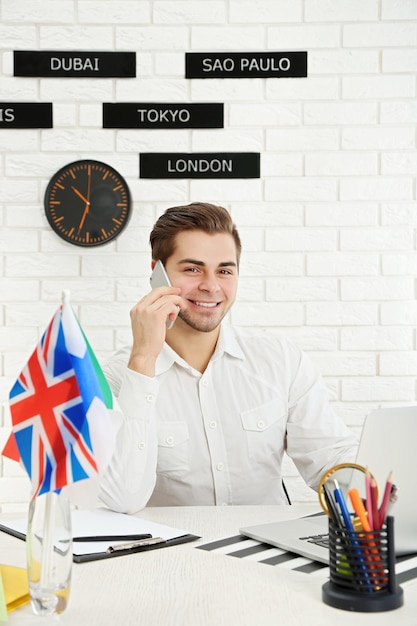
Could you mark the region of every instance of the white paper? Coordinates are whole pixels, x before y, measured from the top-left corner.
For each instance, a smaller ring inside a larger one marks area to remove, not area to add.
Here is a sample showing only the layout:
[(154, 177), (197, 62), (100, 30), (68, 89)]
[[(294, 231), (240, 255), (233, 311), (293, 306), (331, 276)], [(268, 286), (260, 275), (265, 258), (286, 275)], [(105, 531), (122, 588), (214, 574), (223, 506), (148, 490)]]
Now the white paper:
[[(154, 537), (160, 537), (165, 540), (173, 539), (188, 534), (187, 531), (152, 522), (133, 516), (115, 512), (104, 508), (100, 508), (93, 510), (72, 510), (72, 533), (73, 537), (93, 536), (98, 538), (102, 535), (115, 535), (150, 534)], [(73, 542), (73, 554), (77, 556), (89, 554), (106, 552), (109, 547), (133, 541), (128, 539), (116, 541)], [(3, 523), (0, 518), (0, 522), (4, 526), (25, 535), (27, 528), (27, 518), (15, 520), (9, 520)]]

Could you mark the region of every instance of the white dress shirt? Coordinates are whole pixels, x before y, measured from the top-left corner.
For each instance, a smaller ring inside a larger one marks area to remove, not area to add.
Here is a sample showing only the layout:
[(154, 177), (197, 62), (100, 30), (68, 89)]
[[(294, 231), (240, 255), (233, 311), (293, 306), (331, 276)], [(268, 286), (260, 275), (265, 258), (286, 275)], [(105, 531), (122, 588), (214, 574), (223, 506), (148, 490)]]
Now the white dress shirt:
[(281, 468), (284, 449), (291, 457), (307, 484), (316, 489), (324, 470), (339, 462), (355, 461), (357, 439), (334, 413), (328, 401), (326, 389), (316, 368), (307, 355), (287, 339), (235, 328), (223, 324), (215, 351), (203, 375), (191, 367), (166, 344), (157, 360), (155, 378), (148, 377), (127, 369), (130, 347), (120, 350), (103, 368), (122, 411), (114, 414), (118, 431), (116, 450), (110, 466), (101, 481), (101, 499), (114, 510), (132, 513), (146, 506), (277, 504), (284, 503)]

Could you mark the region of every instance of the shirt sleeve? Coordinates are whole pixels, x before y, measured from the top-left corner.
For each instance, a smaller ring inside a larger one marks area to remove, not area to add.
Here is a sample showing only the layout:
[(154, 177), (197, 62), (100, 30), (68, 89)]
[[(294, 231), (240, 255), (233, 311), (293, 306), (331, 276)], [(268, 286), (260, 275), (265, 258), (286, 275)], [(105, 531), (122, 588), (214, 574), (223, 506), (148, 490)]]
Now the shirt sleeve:
[(339, 463), (354, 462), (357, 454), (358, 440), (355, 435), (334, 412), (329, 401), (327, 389), (316, 367), (308, 356), (300, 351), (296, 354), (296, 348), (292, 347), (293, 352), (291, 360), (294, 373), (289, 392), (289, 404), (287, 428), (287, 453), (291, 457), (304, 480), (312, 488), (317, 490), (321, 478), (326, 470)]
[(110, 463), (100, 481), (99, 498), (113, 510), (125, 513), (134, 513), (145, 507), (153, 491), (156, 480), (157, 448), (157, 435), (154, 410), (159, 385), (156, 379), (142, 375), (127, 368), (125, 361), (119, 361), (103, 369), (119, 405), (111, 414), (116, 432), (116, 446)]

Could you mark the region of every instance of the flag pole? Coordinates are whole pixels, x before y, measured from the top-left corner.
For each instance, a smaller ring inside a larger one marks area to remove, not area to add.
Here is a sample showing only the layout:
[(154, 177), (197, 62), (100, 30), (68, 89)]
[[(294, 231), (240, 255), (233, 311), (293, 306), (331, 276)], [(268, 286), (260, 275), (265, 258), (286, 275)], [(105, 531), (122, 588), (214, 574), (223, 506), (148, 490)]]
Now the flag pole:
[(66, 304), (69, 305), (70, 301), (70, 291), (68, 290), (63, 290), (62, 295), (62, 305)]
[[(52, 570), (53, 566), (54, 535), (56, 511), (56, 498), (54, 492), (48, 491), (45, 495), (44, 528), (41, 562), (41, 570), (40, 577), (41, 591), (55, 593), (50, 587), (54, 578)], [(62, 292), (62, 304), (69, 304), (70, 293), (68, 289)]]
[(53, 579), (51, 570), (53, 546), (54, 542), (53, 538), (55, 513), (55, 500), (53, 497), (53, 492), (50, 491), (46, 493), (45, 507), (44, 530), (41, 565), (41, 590), (47, 591)]

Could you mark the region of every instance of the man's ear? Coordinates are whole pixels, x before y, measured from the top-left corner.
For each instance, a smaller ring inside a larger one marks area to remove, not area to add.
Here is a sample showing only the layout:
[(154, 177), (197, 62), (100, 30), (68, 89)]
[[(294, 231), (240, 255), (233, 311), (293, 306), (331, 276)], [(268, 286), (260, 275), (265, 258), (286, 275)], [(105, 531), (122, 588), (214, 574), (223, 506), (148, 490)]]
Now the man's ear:
[(155, 266), (157, 261), (154, 259), (152, 259), (151, 262), (151, 270), (153, 270)]

